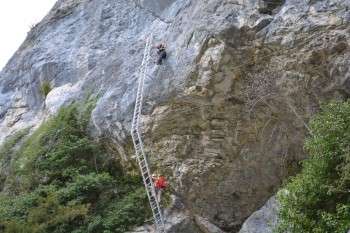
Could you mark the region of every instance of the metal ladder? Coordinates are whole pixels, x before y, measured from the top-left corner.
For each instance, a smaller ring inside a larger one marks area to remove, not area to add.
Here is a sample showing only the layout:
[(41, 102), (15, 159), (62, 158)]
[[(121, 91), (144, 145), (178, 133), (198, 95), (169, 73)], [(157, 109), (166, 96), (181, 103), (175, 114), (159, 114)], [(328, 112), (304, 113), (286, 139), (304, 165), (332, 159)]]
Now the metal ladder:
[(142, 109), (143, 101), (144, 81), (147, 75), (147, 66), (149, 63), (151, 57), (152, 41), (152, 35), (150, 35), (147, 40), (146, 46), (144, 51), (144, 55), (140, 70), (140, 75), (138, 81), (138, 86), (135, 106), (133, 118), (132, 122), (131, 133), (136, 154), (137, 161), (139, 165), (143, 179), (146, 191), (148, 196), (154, 219), (157, 232), (161, 233), (165, 232), (164, 220), (162, 214), (159, 202), (158, 202), (151, 174), (144, 149), (139, 125)]

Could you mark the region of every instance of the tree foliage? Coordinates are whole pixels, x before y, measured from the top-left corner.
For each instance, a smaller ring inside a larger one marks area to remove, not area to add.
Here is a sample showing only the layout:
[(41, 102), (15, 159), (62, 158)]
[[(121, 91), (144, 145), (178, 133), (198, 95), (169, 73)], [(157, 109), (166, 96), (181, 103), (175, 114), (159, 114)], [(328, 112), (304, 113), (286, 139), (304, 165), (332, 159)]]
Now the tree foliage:
[(82, 108), (77, 104), (62, 108), (57, 115), (44, 123), (24, 141), (21, 147), (14, 151), (12, 142), (6, 142), (1, 150), (1, 157), (8, 158), (10, 152), (12, 161), (9, 165), (11, 172), (6, 182), (7, 192), (0, 192), (0, 232), (11, 233), (85, 233), (89, 232), (100, 233), (119, 233), (127, 231), (130, 227), (142, 224), (145, 218), (150, 215), (147, 199), (140, 177), (125, 174), (118, 162), (109, 155), (103, 146), (90, 138), (86, 132), (93, 103), (88, 101)]
[(332, 102), (322, 107), (322, 111), (311, 121), (310, 126), (314, 135), (306, 140), (305, 147), (309, 154), (309, 158), (303, 162), (302, 172), (291, 180), (284, 189), (280, 191), (278, 196), (281, 206), (279, 214), (280, 219), (277, 232), (304, 233), (346, 233), (350, 228), (350, 102)]

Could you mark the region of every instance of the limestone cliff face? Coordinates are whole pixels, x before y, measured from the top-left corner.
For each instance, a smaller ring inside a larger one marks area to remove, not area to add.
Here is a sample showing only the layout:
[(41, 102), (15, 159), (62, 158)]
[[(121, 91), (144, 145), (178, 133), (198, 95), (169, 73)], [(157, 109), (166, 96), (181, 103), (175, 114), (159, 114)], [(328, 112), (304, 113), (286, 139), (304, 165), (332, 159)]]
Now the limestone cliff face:
[[(117, 158), (129, 163), (133, 154), (129, 132), (138, 74), (146, 38), (153, 33), (154, 43), (166, 42), (169, 57), (163, 66), (149, 64), (146, 85), (143, 122), (144, 136), (152, 167), (167, 175), (175, 191), (179, 205), (174, 206), (169, 232), (238, 232), (243, 221), (259, 208), (276, 192), (284, 178), (297, 171), (297, 162), (304, 158), (303, 139), (309, 133), (306, 122), (318, 110), (319, 102), (333, 98), (347, 98), (350, 94), (350, 0), (322, 0), (318, 1), (292, 0), (207, 0), (203, 1), (185, 0), (59, 0), (49, 14), (31, 31), (23, 44), (0, 74), (0, 141), (17, 130), (36, 125), (63, 105), (83, 98), (92, 93), (100, 97), (91, 119), (91, 131), (94, 136), (107, 141), (114, 150)], [(40, 86), (48, 80), (54, 89), (45, 98), (40, 92)], [(260, 232), (246, 229), (244, 232)]]

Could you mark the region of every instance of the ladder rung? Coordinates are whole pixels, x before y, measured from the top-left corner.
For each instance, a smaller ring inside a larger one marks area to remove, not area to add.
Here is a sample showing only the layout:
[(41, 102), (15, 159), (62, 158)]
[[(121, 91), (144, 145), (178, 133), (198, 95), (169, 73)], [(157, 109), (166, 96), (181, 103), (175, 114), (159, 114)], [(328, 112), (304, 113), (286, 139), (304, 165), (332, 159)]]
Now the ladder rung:
[[(156, 205), (157, 201), (155, 196), (153, 195), (152, 194), (152, 198), (151, 202), (152, 200), (152, 205)], [(152, 193), (153, 193), (153, 192), (152, 191)]]
[(159, 212), (155, 214), (156, 218), (160, 218), (161, 216), (160, 212)]
[(144, 158), (141, 158), (139, 161), (139, 167), (142, 168), (147, 168), (147, 164)]
[(154, 215), (156, 218), (161, 216), (158, 210), (158, 208), (155, 208), (153, 209)]

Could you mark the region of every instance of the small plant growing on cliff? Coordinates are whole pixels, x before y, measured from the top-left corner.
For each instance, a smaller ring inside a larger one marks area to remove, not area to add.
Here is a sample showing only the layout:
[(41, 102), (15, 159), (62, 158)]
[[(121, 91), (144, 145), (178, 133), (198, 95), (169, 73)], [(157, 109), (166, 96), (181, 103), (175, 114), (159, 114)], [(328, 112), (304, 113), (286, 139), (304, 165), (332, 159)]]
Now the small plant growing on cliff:
[(45, 80), (45, 81), (42, 82), (40, 87), (40, 91), (42, 95), (46, 97), (52, 89), (51, 84), (50, 82)]
[(309, 158), (303, 162), (302, 172), (291, 180), (286, 186), (284, 190), (280, 192), (278, 196), (281, 207), (279, 213), (279, 224), (275, 232), (282, 233), (288, 232), (293, 233), (346, 233), (350, 228), (350, 124), (350, 102), (333, 102), (322, 107), (322, 111), (311, 121), (310, 127), (314, 135), (306, 140), (305, 147), (309, 154)]

